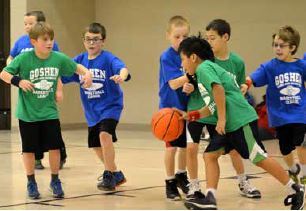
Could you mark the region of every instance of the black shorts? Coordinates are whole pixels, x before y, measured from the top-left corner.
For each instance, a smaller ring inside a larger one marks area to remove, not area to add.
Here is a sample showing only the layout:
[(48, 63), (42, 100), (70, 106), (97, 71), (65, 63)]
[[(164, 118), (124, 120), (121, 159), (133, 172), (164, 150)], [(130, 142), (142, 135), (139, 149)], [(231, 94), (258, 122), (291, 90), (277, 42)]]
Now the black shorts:
[(59, 149), (63, 147), (63, 139), (62, 139), (60, 123), (58, 119), (52, 119), (54, 120), (49, 120), (33, 122), (26, 122), (19, 119), (19, 127), (22, 143), (22, 152), (34, 153), (41, 150), (45, 151)]
[(207, 125), (205, 124), (200, 122), (192, 121), (194, 122), (189, 122), (187, 126), (188, 128), (189, 133), (194, 144), (195, 143), (199, 143), (200, 141), (201, 136), (203, 131), (203, 128)]
[(118, 121), (113, 119), (104, 119), (99, 122), (99, 123), (92, 127), (88, 127), (88, 147), (91, 148), (97, 147), (101, 147), (100, 138), (100, 136), (99, 136), (101, 132), (106, 132), (112, 135), (112, 141), (115, 142), (117, 141), (116, 130), (116, 126), (117, 128)]
[(205, 151), (206, 152), (212, 152), (222, 150), (227, 153), (234, 149), (240, 154), (242, 158), (246, 159), (250, 159), (254, 164), (266, 158), (267, 157), (265, 149), (262, 143), (258, 137), (258, 132), (257, 121), (254, 121), (242, 127), (235, 131), (227, 133), (224, 135), (219, 135), (215, 129), (216, 125), (206, 125), (208, 131), (210, 135), (211, 140)]
[(183, 132), (176, 140), (169, 142), (164, 142), (166, 143), (166, 147), (173, 147), (186, 148), (187, 143), (186, 138), (186, 123), (184, 122)]
[(278, 127), (276, 127), (276, 136), (279, 140), (279, 145), (282, 155), (286, 155), (290, 154), (290, 152), (294, 150), (296, 146), (301, 146), (306, 147), (306, 139), (305, 135), (306, 131), (306, 124), (301, 124), (295, 123), (297, 124), (288, 124)]

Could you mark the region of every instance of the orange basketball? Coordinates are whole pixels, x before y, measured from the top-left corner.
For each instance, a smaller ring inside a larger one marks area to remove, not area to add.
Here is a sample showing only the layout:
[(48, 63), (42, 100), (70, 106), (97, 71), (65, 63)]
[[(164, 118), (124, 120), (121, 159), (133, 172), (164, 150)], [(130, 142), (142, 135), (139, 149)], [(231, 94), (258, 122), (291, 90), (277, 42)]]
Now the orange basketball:
[(180, 114), (176, 111), (171, 108), (163, 108), (153, 115), (151, 123), (152, 132), (156, 138), (163, 141), (170, 142), (176, 139), (182, 134), (184, 126), (184, 122), (183, 119), (178, 119), (180, 118)]

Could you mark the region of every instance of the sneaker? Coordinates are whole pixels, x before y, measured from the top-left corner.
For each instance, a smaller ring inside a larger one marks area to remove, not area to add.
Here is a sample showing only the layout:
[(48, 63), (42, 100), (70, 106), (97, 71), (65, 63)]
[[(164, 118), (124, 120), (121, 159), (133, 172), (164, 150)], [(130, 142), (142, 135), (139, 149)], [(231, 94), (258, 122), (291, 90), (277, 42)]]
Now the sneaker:
[(212, 193), (210, 192), (208, 192), (206, 198), (205, 196), (201, 191), (197, 191), (192, 194), (187, 195), (187, 196), (184, 204), (187, 209), (195, 210), (193, 209), (202, 210), (215, 210), (217, 209), (216, 200)]
[(175, 174), (175, 178), (177, 181), (177, 187), (181, 189), (185, 194), (188, 194), (189, 189), (188, 187), (189, 183), (187, 175), (187, 172), (183, 172), (185, 173), (179, 173)]
[(34, 199), (38, 199), (40, 198), (40, 194), (38, 190), (37, 183), (33, 181), (28, 181), (27, 186), (27, 190), (29, 198)]
[(64, 194), (61, 183), (60, 179), (54, 179), (56, 180), (52, 180), (50, 184), (50, 188), (52, 192), (53, 197), (56, 198), (64, 198)]
[(63, 169), (65, 162), (66, 164), (66, 159), (62, 160), (60, 162), (60, 169)]
[(122, 171), (117, 171), (119, 172), (113, 172), (114, 178), (115, 176), (116, 186), (119, 186), (123, 184), (127, 181)]
[(115, 190), (116, 184), (116, 180), (114, 174), (110, 171), (105, 170), (103, 174), (104, 175), (102, 175), (98, 178), (99, 182), (98, 181), (97, 187), (99, 190), (110, 191), (111, 191)]
[(301, 170), (300, 165), (298, 164), (296, 164), (297, 168), (297, 172), (293, 172), (289, 170), (288, 171), (289, 176), (297, 185), (299, 182), (299, 176), (298, 176)]
[(300, 184), (305, 186), (306, 184), (306, 176), (304, 176), (300, 178)]
[(42, 164), (41, 160), (35, 160), (35, 169), (40, 170), (41, 170), (45, 168)]
[(244, 180), (238, 184), (240, 190), (240, 194), (243, 196), (250, 198), (261, 198), (261, 194), (260, 191), (251, 185), (248, 179), (246, 179)]
[(291, 205), (291, 210), (302, 210), (304, 206), (305, 192), (305, 186), (296, 184), (293, 184), (292, 187), (296, 192), (297, 193), (289, 195), (285, 198), (284, 202), (285, 206), (287, 206)]
[(181, 200), (181, 197), (177, 188), (177, 181), (176, 179), (172, 179), (170, 180), (165, 180), (166, 184), (166, 195), (167, 199), (169, 199), (173, 201), (176, 201)]

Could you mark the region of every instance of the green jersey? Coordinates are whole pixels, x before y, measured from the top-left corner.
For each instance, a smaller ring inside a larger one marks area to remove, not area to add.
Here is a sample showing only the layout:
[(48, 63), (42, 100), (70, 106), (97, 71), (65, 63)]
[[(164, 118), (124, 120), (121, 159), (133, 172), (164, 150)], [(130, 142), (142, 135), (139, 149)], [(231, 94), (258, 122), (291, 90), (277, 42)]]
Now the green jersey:
[[(241, 57), (236, 54), (230, 51), (229, 58), (225, 60), (220, 60), (216, 58), (215, 59), (215, 63), (217, 64), (227, 71), (233, 78), (236, 86), (240, 88), (241, 84), (245, 83), (245, 66), (244, 62), (241, 58)], [(200, 122), (205, 123), (211, 124), (215, 125), (217, 123), (217, 119), (213, 116), (211, 116), (200, 120)]]
[(59, 77), (64, 76), (71, 76), (76, 70), (77, 64), (65, 55), (59, 52), (51, 52), (47, 59), (41, 59), (36, 56), (35, 51), (29, 51), (31, 52), (26, 52), (16, 57), (4, 70), (13, 75), (17, 75), (24, 79), (29, 81), (34, 84), (34, 92), (25, 92), (21, 89), (19, 89), (16, 115), (17, 118), (27, 122), (33, 122), (59, 118), (58, 111), (55, 99), (55, 94)]
[[(217, 116), (216, 105), (213, 99), (212, 90), (212, 86), (214, 83), (222, 85), (224, 87), (226, 102), (226, 132), (231, 132), (236, 130), (250, 122), (251, 122), (257, 119), (257, 114), (253, 107), (246, 101), (239, 88), (236, 84), (232, 76), (220, 66), (208, 60), (206, 60), (198, 66), (195, 72), (198, 84), (198, 90), (191, 94), (188, 104), (188, 110), (192, 110), (199, 109), (202, 105), (206, 105), (210, 110), (212, 114), (212, 124), (216, 124), (218, 118)], [(209, 123), (206, 121), (202, 121), (208, 118), (200, 119), (200, 122)]]

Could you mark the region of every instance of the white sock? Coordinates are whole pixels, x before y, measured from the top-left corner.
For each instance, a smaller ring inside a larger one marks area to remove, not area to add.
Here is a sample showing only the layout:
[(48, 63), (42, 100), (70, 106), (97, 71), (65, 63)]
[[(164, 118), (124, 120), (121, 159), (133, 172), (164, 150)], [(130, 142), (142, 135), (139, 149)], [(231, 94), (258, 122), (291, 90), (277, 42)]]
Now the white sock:
[(191, 195), (195, 193), (193, 192), (200, 191), (200, 184), (198, 179), (189, 179), (189, 188), (188, 195)]
[(216, 199), (216, 189), (212, 188), (208, 188), (207, 190), (206, 188), (206, 194), (209, 192), (211, 192)]
[(302, 177), (306, 176), (306, 165), (304, 164), (299, 166), (301, 166)]
[(176, 173), (178, 174), (185, 173), (187, 171), (185, 170), (178, 169)]
[(170, 180), (175, 179), (175, 178), (174, 174), (173, 176), (168, 176), (166, 179), (166, 180)]
[(293, 183), (294, 185), (295, 183), (291, 178), (288, 183), (286, 185), (287, 191), (288, 189), (289, 194), (295, 193), (296, 192), (292, 187)]
[(295, 162), (290, 168), (289, 166), (289, 170), (294, 173), (296, 173), (298, 169), (297, 165)]
[(247, 179), (246, 175), (244, 174), (240, 174), (238, 175), (237, 176), (238, 182), (241, 183)]

